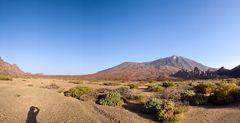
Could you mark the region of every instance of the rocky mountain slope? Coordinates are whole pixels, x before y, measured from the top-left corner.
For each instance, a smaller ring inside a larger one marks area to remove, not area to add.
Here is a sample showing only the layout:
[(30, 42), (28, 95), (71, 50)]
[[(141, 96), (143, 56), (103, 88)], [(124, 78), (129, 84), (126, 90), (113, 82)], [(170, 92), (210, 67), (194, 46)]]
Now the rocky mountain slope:
[(176, 73), (172, 75), (172, 76), (184, 79), (207, 79), (224, 78), (240, 78), (240, 65), (230, 70), (226, 69), (223, 67), (222, 67), (219, 69), (215, 71), (202, 71), (197, 68), (197, 67), (192, 71), (184, 70), (180, 70)]
[(98, 73), (91, 75), (90, 74), (91, 78), (101, 79), (114, 80), (148, 80), (152, 79), (152, 80), (164, 78), (169, 78), (169, 75), (173, 74), (180, 70), (194, 70), (195, 67), (199, 68), (201, 71), (205, 71), (213, 69), (213, 68), (203, 65), (197, 62), (190, 59), (179, 56), (173, 55), (173, 56), (156, 60), (154, 61), (141, 63), (131, 62), (126, 62), (112, 68), (98, 72)]
[(0, 74), (4, 74), (17, 75), (21, 75), (25, 74), (16, 64), (12, 64), (5, 62), (0, 56)]

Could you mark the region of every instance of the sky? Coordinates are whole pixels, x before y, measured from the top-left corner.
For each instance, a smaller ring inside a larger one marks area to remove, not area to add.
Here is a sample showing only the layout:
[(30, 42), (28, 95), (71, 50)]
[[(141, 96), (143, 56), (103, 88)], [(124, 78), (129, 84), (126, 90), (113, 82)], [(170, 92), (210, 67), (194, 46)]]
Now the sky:
[(230, 69), (240, 64), (240, 0), (0, 0), (0, 57), (11, 63), (15, 63), (26, 72), (52, 74), (90, 74), (119, 64), (126, 61), (139, 62), (151, 61), (173, 55), (173, 54), (186, 57), (206, 65), (217, 68), (224, 66)]

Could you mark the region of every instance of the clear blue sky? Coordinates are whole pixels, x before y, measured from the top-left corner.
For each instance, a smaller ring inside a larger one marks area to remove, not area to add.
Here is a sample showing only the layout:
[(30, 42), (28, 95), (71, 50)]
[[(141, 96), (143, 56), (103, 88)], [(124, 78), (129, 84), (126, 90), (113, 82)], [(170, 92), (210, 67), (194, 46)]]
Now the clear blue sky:
[(8, 62), (17, 64), (25, 71), (35, 73), (58, 74), (80, 74), (93, 73), (103, 69), (111, 67), (126, 61), (133, 61), (138, 62), (149, 61), (175, 54), (187, 57), (209, 66), (216, 67), (226, 66), (227, 68), (231, 68), (240, 64), (240, 0), (27, 0), (0, 0), (0, 56)]

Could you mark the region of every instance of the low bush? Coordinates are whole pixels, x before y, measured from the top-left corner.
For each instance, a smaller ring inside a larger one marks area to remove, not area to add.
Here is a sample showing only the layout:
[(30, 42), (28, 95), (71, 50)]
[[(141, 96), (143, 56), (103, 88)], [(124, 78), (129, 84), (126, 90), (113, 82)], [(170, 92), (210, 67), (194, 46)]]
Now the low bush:
[(121, 106), (125, 103), (124, 102), (122, 95), (120, 93), (113, 91), (111, 92), (110, 92), (107, 94), (102, 98), (98, 100), (98, 103), (101, 105), (105, 105), (117, 107), (115, 106)]
[(228, 104), (234, 102), (235, 98), (237, 94), (237, 85), (233, 83), (222, 83), (218, 86), (217, 87), (214, 93), (213, 98), (214, 98), (213, 101), (215, 104)]
[(120, 85), (120, 83), (114, 82), (107, 82), (103, 83), (103, 85), (108, 86), (116, 86)]
[(179, 107), (174, 104), (174, 102), (165, 100), (160, 100), (156, 98), (153, 98), (151, 99), (147, 102), (146, 102), (145, 106), (144, 106), (147, 113), (155, 114), (159, 121), (162, 122), (174, 122), (178, 120), (179, 120), (179, 114), (183, 112), (185, 110), (180, 109)]
[(174, 88), (168, 88), (164, 89), (161, 93), (160, 98), (163, 99), (164, 99), (175, 102), (176, 103), (181, 103), (181, 93), (184, 91), (182, 89)]
[(169, 87), (173, 87), (175, 84), (172, 82), (163, 82), (162, 86), (168, 88)]
[(181, 93), (181, 99), (185, 101), (189, 99), (188, 98), (195, 96), (197, 94), (192, 90), (185, 90), (185, 91)]
[(136, 100), (141, 104), (145, 104), (147, 102), (148, 98), (146, 95), (142, 94), (139, 94), (135, 95), (135, 100)]
[(237, 79), (233, 78), (229, 78), (227, 79), (223, 79), (222, 82), (225, 83), (233, 83), (237, 84)]
[(139, 85), (140, 84), (130, 84), (128, 85), (130, 89), (138, 89)]
[(10, 80), (14, 79), (9, 75), (0, 75), (0, 80), (12, 81)]
[(31, 84), (26, 85), (29, 87), (33, 87), (35, 85)]
[(213, 94), (213, 92), (216, 88), (217, 87), (216, 84), (212, 83), (202, 83), (196, 86), (195, 87), (196, 92), (198, 93), (210, 95), (212, 92)]
[(188, 98), (189, 104), (192, 105), (196, 105), (194, 106), (201, 105), (206, 105), (208, 102), (208, 96), (206, 96), (202, 94), (195, 94), (197, 95)]
[(208, 96), (202, 95), (204, 94), (196, 93), (192, 90), (187, 90), (185, 91), (182, 93), (181, 92), (181, 97), (182, 101), (191, 105), (204, 105), (208, 103)]
[(160, 85), (149, 85), (147, 89), (148, 90), (154, 92), (162, 92), (163, 91), (163, 87)]
[(88, 93), (90, 93), (94, 90), (92, 88), (84, 86), (77, 86), (73, 88), (72, 88), (65, 92), (64, 93), (65, 96), (70, 96), (75, 98), (80, 99), (81, 96)]
[(42, 88), (51, 89), (59, 89), (60, 88), (57, 84), (53, 83), (52, 84), (44, 86), (42, 86)]
[(69, 83), (76, 84), (83, 84), (83, 82), (79, 80), (72, 80), (70, 81), (69, 82)]
[(130, 99), (134, 99), (134, 95), (132, 91), (130, 91), (132, 90), (126, 87), (121, 87), (113, 90), (114, 91), (115, 91), (119, 93), (123, 96), (124, 100)]

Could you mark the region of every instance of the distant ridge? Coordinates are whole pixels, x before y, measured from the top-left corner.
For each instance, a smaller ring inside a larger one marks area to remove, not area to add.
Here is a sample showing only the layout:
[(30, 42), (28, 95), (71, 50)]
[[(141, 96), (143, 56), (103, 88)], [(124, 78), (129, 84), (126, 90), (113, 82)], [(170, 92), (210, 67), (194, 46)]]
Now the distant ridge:
[(0, 74), (4, 74), (15, 75), (21, 75), (25, 74), (16, 64), (12, 64), (5, 62), (0, 56)]
[(199, 63), (195, 61), (181, 56), (174, 55), (169, 57), (168, 57), (149, 62), (138, 63), (134, 62), (125, 62), (121, 64), (116, 66), (96, 73), (89, 76), (89, 77), (98, 79), (111, 80), (152, 80), (164, 78), (168, 78), (169, 76), (170, 75), (175, 73), (180, 70), (190, 70), (188, 71), (194, 70), (195, 67), (202, 71), (212, 70), (216, 70), (215, 69), (204, 65)]

